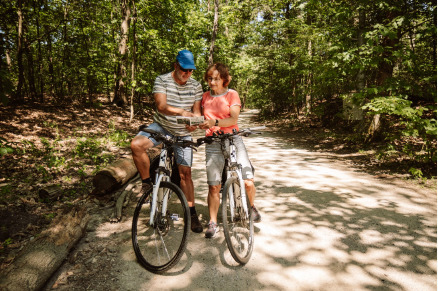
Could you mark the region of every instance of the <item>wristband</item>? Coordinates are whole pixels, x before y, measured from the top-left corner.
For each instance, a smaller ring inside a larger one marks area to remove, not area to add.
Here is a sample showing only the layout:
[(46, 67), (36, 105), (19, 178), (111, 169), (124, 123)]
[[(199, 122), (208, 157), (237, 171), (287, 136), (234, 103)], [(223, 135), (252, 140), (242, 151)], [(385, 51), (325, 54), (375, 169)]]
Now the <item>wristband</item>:
[(215, 126), (218, 126), (219, 121), (220, 120), (216, 119), (215, 124)]

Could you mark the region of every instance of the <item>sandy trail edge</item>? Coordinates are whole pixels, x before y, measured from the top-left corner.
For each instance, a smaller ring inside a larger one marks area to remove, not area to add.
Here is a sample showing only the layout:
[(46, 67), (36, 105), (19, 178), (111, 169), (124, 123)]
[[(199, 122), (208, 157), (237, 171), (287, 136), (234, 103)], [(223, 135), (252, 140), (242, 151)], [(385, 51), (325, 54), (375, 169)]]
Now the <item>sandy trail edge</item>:
[[(110, 224), (106, 218), (113, 209), (96, 207), (89, 210), (93, 215), (87, 233), (65, 263), (43, 290), (279, 290), (437, 290), (437, 224), (436, 191), (407, 184), (402, 181), (378, 179), (352, 168), (335, 154), (319, 153), (295, 148), (285, 137), (268, 130), (263, 135), (244, 138), (252, 162), (256, 169), (257, 205), (262, 215), (262, 222), (256, 225), (255, 247), (252, 258), (246, 266), (238, 266), (229, 254), (222, 231), (214, 239), (205, 239), (203, 234), (191, 233), (187, 250), (177, 266), (164, 275), (156, 275), (148, 272), (137, 263), (132, 247), (130, 234), (132, 214), (135, 206), (133, 202), (124, 212), (125, 216), (120, 224)], [(193, 176), (196, 189), (197, 208), (202, 224), (208, 223), (207, 190), (205, 173), (204, 150), (203, 146), (194, 156)], [(241, 128), (248, 127), (253, 111), (241, 113)], [(195, 132), (199, 137), (202, 132)]]

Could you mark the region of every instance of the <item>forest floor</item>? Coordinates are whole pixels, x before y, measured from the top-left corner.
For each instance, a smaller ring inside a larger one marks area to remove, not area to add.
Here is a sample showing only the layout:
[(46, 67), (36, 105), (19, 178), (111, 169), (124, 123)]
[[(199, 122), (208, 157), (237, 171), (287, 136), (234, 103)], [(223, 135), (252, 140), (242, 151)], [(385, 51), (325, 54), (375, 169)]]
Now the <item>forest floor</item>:
[[(90, 212), (96, 214), (90, 223), (89, 231), (95, 231), (110, 215), (116, 199), (115, 194), (102, 197), (93, 197), (89, 195), (92, 191), (92, 178), (96, 167), (85, 158), (95, 161), (95, 157), (71, 158), (77, 161), (70, 161), (68, 157), (61, 159), (63, 153), (70, 153), (82, 150), (94, 150), (93, 145), (87, 147), (71, 149), (78, 146), (73, 140), (75, 136), (97, 137), (103, 134), (128, 133), (128, 140), (136, 134), (139, 125), (150, 122), (150, 115), (144, 113), (141, 118), (135, 117), (134, 122), (129, 123), (129, 111), (110, 105), (89, 108), (70, 106), (61, 107), (49, 106), (0, 107), (0, 137), (4, 138), (3, 145), (7, 142), (11, 146), (21, 150), (19, 155), (15, 154), (3, 155), (0, 160), (0, 244), (0, 272), (14, 262), (14, 258), (24, 246), (46, 228), (52, 219), (67, 206), (86, 201), (90, 207)], [(379, 160), (375, 157), (377, 144), (359, 151), (357, 147), (345, 142), (345, 134), (335, 128), (323, 128), (316, 126), (309, 126), (304, 123), (299, 127), (284, 123), (267, 123), (268, 131), (275, 132), (277, 137), (282, 137), (291, 148), (307, 151), (315, 156), (328, 155), (345, 164), (349, 168), (365, 173), (380, 183), (400, 183), (408, 188), (425, 189), (429, 193), (436, 193), (436, 177), (429, 179), (411, 179), (408, 170), (411, 165), (411, 161)], [(90, 281), (85, 281), (84, 285), (78, 285), (82, 279), (77, 274), (85, 265), (86, 269), (96, 261), (96, 257), (92, 256), (85, 260), (92, 252), (103, 253), (107, 258), (107, 264), (116, 264), (117, 242), (105, 245), (94, 244), (94, 240), (85, 237), (86, 247), (75, 252), (74, 259), (82, 259), (84, 266), (76, 266), (72, 263), (72, 269), (61, 271), (48, 286), (47, 290), (54, 287), (67, 290), (86, 290), (90, 288), (94, 290), (113, 290), (107, 288), (108, 284), (100, 285), (98, 289), (90, 285)], [(107, 146), (95, 155), (111, 153), (118, 158), (129, 154), (129, 148), (126, 143), (121, 146), (109, 141)], [(43, 190), (54, 185), (61, 187), (67, 193), (50, 202), (42, 196)], [(49, 162), (45, 160), (52, 151), (54, 159)], [(436, 163), (429, 171), (436, 174)], [(108, 227), (107, 232), (116, 231), (116, 227)], [(101, 277), (111, 281), (111, 274)], [(90, 278), (97, 275), (88, 271)], [(51, 165), (48, 170), (40, 166)], [(105, 272), (104, 264), (101, 269), (96, 271)], [(245, 121), (249, 125), (256, 121)], [(122, 239), (124, 244), (129, 236)], [(63, 166), (55, 166), (57, 162)], [(119, 268), (116, 272), (124, 272)], [(263, 211), (269, 211), (267, 206)], [(127, 224), (126, 220), (121, 223)]]

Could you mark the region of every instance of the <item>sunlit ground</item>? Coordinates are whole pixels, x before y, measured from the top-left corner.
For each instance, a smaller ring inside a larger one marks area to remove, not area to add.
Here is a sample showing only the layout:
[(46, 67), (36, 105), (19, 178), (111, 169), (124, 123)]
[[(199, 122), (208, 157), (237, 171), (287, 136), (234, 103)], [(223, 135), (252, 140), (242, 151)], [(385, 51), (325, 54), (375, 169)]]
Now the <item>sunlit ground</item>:
[[(257, 191), (256, 204), (262, 215), (262, 222), (256, 225), (255, 246), (251, 261), (245, 266), (238, 266), (228, 252), (222, 230), (216, 238), (207, 240), (204, 235), (191, 233), (188, 247), (179, 264), (166, 275), (155, 275), (146, 271), (136, 262), (130, 239), (130, 220), (118, 225), (105, 224), (99, 229), (98, 236), (104, 237), (116, 233), (123, 238), (123, 257), (124, 271), (118, 281), (127, 290), (288, 290), (437, 290), (437, 283), (437, 239), (436, 194), (426, 189), (413, 189), (376, 179), (369, 175), (361, 173), (338, 161), (335, 156), (295, 149), (287, 140), (268, 131), (260, 136), (245, 138), (245, 143), (256, 171), (256, 183)], [(208, 210), (206, 202), (207, 190), (205, 174), (204, 151), (203, 146), (195, 155), (193, 174), (196, 188), (197, 208), (203, 224), (208, 223)], [(132, 274), (138, 279), (132, 281)]]

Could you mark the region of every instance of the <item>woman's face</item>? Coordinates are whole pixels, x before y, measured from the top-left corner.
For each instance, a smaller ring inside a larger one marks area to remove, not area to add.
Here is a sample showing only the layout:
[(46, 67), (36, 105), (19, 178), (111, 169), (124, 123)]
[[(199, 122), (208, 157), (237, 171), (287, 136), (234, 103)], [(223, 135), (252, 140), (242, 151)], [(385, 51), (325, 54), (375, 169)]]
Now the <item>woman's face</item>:
[(223, 93), (224, 89), (225, 89), (223, 85), (224, 84), (224, 80), (221, 78), (219, 73), (215, 68), (211, 68), (209, 72), (208, 73), (207, 81), (209, 86), (213, 93), (218, 94)]

